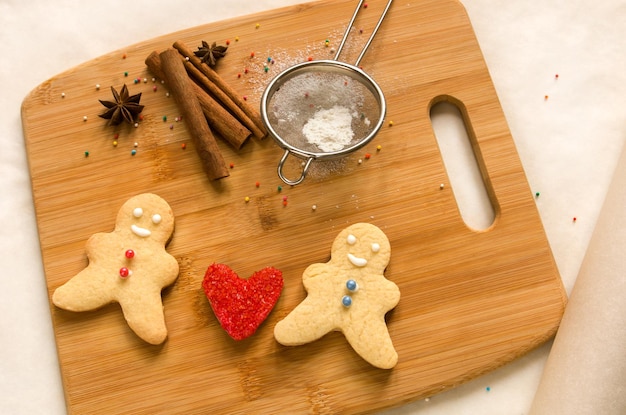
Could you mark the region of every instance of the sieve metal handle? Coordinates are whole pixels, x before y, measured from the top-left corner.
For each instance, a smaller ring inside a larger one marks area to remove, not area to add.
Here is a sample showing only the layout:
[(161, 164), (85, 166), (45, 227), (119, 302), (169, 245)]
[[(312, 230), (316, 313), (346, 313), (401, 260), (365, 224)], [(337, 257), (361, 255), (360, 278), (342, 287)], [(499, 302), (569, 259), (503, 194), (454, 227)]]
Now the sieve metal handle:
[(278, 175), (286, 184), (291, 185), (296, 185), (300, 183), (304, 180), (312, 161), (315, 159), (312, 157), (308, 157), (302, 170), (300, 177), (296, 180), (292, 180), (285, 177), (283, 173), (283, 166), (292, 150), (286, 149), (281, 159), (278, 164)]
[[(374, 38), (386, 15), (391, 5), (392, 1), (393, 0), (389, 0), (378, 21), (373, 31), (368, 40), (364, 46), (354, 65), (354, 66), (358, 66)], [(333, 59), (338, 62), (342, 50), (346, 42), (351, 29), (353, 26), (357, 16), (365, 0), (360, 0), (356, 8), (350, 21), (335, 55)]]

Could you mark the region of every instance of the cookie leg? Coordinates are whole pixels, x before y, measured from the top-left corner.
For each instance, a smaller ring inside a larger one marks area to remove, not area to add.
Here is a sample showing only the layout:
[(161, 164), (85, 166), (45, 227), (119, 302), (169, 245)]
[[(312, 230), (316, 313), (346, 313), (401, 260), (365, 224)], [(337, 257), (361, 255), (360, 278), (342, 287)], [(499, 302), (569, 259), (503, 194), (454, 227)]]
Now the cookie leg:
[(367, 361), (374, 366), (384, 369), (388, 369), (392, 368), (396, 365), (398, 358), (397, 352), (394, 348), (384, 320), (363, 319), (361, 323), (357, 324), (353, 321), (353, 326), (343, 332), (349, 343), (356, 352)]
[(143, 294), (139, 301), (120, 301), (124, 316), (130, 328), (142, 339), (151, 344), (160, 344), (167, 338), (167, 329), (166, 327), (160, 291), (159, 293)]
[(300, 345), (311, 342), (320, 338), (337, 327), (336, 323), (333, 318), (332, 313), (328, 312), (324, 313), (320, 309), (318, 305), (314, 303), (308, 297), (304, 301), (297, 306), (287, 317), (276, 324), (274, 331), (275, 339), (280, 343), (287, 346), (291, 346)]

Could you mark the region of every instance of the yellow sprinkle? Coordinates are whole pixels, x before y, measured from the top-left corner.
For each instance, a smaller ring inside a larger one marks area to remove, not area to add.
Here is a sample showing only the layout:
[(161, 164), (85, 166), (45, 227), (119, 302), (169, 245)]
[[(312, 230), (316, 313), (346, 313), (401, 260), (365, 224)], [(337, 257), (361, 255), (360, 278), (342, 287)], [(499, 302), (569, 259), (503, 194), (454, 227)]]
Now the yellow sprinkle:
[(391, 119), (389, 122), (389, 126), (393, 126), (394, 123)]
[(257, 30), (259, 28), (260, 26), (260, 25), (258, 22), (256, 25)]
[(117, 141), (113, 141), (113, 146), (116, 147), (117, 147), (118, 143)]
[(244, 199), (244, 200), (247, 204), (250, 200), (250, 197), (246, 196)]
[(239, 36), (235, 37), (235, 41), (239, 41), (239, 37), (237, 37)]
[(383, 146), (379, 145), (376, 147), (377, 151), (379, 151), (383, 148), (381, 147)]

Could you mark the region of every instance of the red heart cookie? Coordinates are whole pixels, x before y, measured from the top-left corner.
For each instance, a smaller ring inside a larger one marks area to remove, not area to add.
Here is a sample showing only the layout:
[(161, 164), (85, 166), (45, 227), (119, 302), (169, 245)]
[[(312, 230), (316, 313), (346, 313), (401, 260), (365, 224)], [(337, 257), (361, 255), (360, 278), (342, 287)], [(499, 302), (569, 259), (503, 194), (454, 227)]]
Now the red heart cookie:
[(242, 279), (227, 265), (214, 263), (206, 270), (202, 286), (214, 312), (221, 325), (234, 340), (242, 340), (252, 335), (271, 312), (281, 293), (283, 286), (282, 272), (272, 267), (268, 267), (256, 272), (248, 279)]

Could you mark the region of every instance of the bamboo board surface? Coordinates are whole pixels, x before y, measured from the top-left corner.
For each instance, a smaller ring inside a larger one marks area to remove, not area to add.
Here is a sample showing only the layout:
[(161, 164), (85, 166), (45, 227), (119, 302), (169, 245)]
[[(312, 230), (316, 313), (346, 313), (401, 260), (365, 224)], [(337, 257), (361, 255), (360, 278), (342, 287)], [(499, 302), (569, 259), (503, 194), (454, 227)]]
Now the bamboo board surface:
[[(169, 338), (161, 347), (145, 344), (128, 327), (116, 303), (93, 312), (73, 313), (51, 307), (68, 409), (73, 414), (315, 413), (359, 413), (379, 410), (438, 393), (505, 364), (549, 339), (556, 332), (565, 304), (565, 294), (527, 181), (471, 24), (462, 6), (454, 0), (395, 1), (362, 65), (384, 90), (393, 127), (386, 126), (366, 148), (338, 163), (320, 165), (300, 186), (281, 186), (275, 167), (283, 151), (269, 138), (249, 141), (238, 151), (219, 141), (225, 160), (233, 165), (229, 177), (215, 182), (207, 181), (183, 121), (173, 121), (180, 114), (173, 100), (165, 95), (167, 85), (152, 82), (143, 60), (154, 50), (163, 50), (179, 39), (194, 49), (202, 40), (232, 43), (216, 70), (254, 105), (279, 66), (314, 58), (330, 58), (324, 40), (337, 44), (357, 2), (345, 0), (325, 0), (188, 29), (118, 50), (58, 75), (37, 87), (23, 102), (22, 116), (47, 285), (49, 294), (86, 266), (85, 241), (94, 233), (112, 231), (119, 206), (137, 193), (154, 192), (168, 200), (176, 217), (176, 229), (168, 249), (181, 265), (177, 282), (162, 293)], [(355, 354), (340, 333), (332, 333), (309, 345), (282, 347), (273, 338), (273, 326), (306, 296), (300, 278), (307, 265), (328, 260), (332, 242), (341, 229), (355, 222), (372, 222), (388, 235), (392, 248), (391, 263), (384, 274), (402, 290), (400, 304), (386, 316), (389, 330), (400, 359), (394, 370), (375, 369)], [(253, 337), (236, 343), (221, 329), (200, 287), (204, 272), (213, 261), (227, 264), (243, 278), (268, 265), (282, 269), (286, 286), (274, 310)], [(431, 106), (437, 100), (452, 100), (461, 106), (496, 215), (493, 226), (481, 233), (468, 228), (461, 218), (428, 116)], [(144, 118), (137, 126), (108, 127), (97, 115), (103, 110), (97, 99), (111, 99), (109, 88), (127, 83), (132, 93), (143, 92)], [(372, 28), (384, 3), (370, 2), (357, 21), (356, 28)], [(356, 30), (346, 61), (365, 39)], [(267, 55), (276, 60), (267, 73), (262, 68)]]

